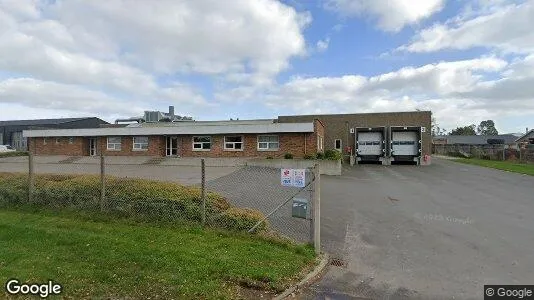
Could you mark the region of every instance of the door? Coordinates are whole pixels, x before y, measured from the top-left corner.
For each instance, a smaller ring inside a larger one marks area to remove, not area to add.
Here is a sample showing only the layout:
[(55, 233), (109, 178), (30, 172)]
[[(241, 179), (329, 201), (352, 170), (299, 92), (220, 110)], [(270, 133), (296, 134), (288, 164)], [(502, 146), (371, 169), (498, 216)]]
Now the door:
[(97, 154), (97, 142), (96, 138), (89, 138), (89, 144), (88, 142), (89, 148), (89, 155), (92, 156), (96, 156)]
[(418, 143), (417, 132), (411, 131), (401, 132), (392, 132), (392, 155), (397, 156), (418, 156)]
[(166, 139), (166, 155), (169, 156), (178, 156), (178, 137), (174, 136), (168, 136)]
[(358, 154), (360, 156), (379, 156), (383, 154), (382, 147), (382, 142), (383, 138), (381, 132), (357, 132)]

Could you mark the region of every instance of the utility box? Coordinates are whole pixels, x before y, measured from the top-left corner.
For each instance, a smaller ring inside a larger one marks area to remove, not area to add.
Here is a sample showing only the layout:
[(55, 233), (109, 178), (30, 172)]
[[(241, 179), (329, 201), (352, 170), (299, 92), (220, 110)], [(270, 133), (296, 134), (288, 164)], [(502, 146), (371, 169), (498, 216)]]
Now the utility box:
[(307, 219), (308, 211), (308, 200), (303, 198), (293, 198), (292, 207), (292, 217)]

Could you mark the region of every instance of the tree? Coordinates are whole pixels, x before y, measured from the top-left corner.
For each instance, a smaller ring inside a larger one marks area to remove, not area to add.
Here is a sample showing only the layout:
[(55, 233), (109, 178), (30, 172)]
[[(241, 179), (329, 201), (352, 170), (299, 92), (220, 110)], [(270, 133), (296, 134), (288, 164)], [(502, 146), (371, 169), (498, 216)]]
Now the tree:
[(458, 127), (450, 132), (449, 134), (452, 135), (476, 135), (476, 130), (475, 132), (476, 125), (472, 124), (472, 125), (462, 127)]
[(446, 135), (446, 129), (440, 127), (438, 123), (437, 122), (435, 117), (432, 117), (431, 120), (431, 132), (432, 136)]
[(493, 120), (485, 120), (484, 122), (483, 120), (477, 128), (477, 134), (482, 135), (498, 135), (498, 132), (496, 128)]

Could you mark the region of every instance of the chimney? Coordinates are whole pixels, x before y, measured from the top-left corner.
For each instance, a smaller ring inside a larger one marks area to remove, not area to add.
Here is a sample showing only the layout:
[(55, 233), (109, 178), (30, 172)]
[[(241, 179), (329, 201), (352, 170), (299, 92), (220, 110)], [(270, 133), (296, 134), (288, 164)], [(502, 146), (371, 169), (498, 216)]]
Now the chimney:
[(173, 117), (175, 116), (175, 113), (174, 106), (169, 106), (169, 115)]

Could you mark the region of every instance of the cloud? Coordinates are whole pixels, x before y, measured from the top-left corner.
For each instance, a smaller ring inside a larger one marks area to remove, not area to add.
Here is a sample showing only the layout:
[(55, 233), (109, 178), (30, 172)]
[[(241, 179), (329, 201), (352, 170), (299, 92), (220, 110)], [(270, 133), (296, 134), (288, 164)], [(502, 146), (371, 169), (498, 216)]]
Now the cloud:
[(534, 0), (518, 4), (504, 4), (500, 2), (478, 13), (466, 13), (467, 15), (443, 23), (439, 23), (418, 32), (411, 43), (402, 46), (397, 50), (412, 52), (434, 52), (446, 49), (464, 50), (476, 47), (483, 47), (498, 50), (509, 53), (532, 53), (534, 49), (534, 9)]
[(399, 31), (403, 28), (408, 25), (416, 24), (422, 20), (429, 17), (443, 8), (445, 0), (427, 0), (423, 1), (403, 0), (392, 1), (388, 0), (376, 0), (372, 1), (364, 0), (325, 0), (324, 6), (329, 10), (334, 11), (343, 16), (349, 17), (354, 16), (369, 16), (377, 19), (378, 27), (384, 31), (395, 32)]
[(319, 40), (316, 45), (318, 53), (319, 52), (323, 52), (327, 50), (329, 46), (330, 40), (330, 38), (327, 38), (323, 40)]
[(234, 89), (229, 97), (235, 101), (258, 101), (264, 103), (269, 109), (282, 114), (296, 113), (301, 114), (363, 112), (408, 111), (417, 109), (432, 110), (443, 128), (451, 128), (460, 124), (475, 123), (488, 118), (534, 114), (534, 74), (522, 72), (533, 62), (531, 57), (509, 63), (502, 59), (490, 56), (467, 60), (442, 62), (415, 67), (407, 67), (391, 72), (374, 76), (348, 75), (336, 77), (293, 77), (288, 82), (260, 91), (245, 89)]

